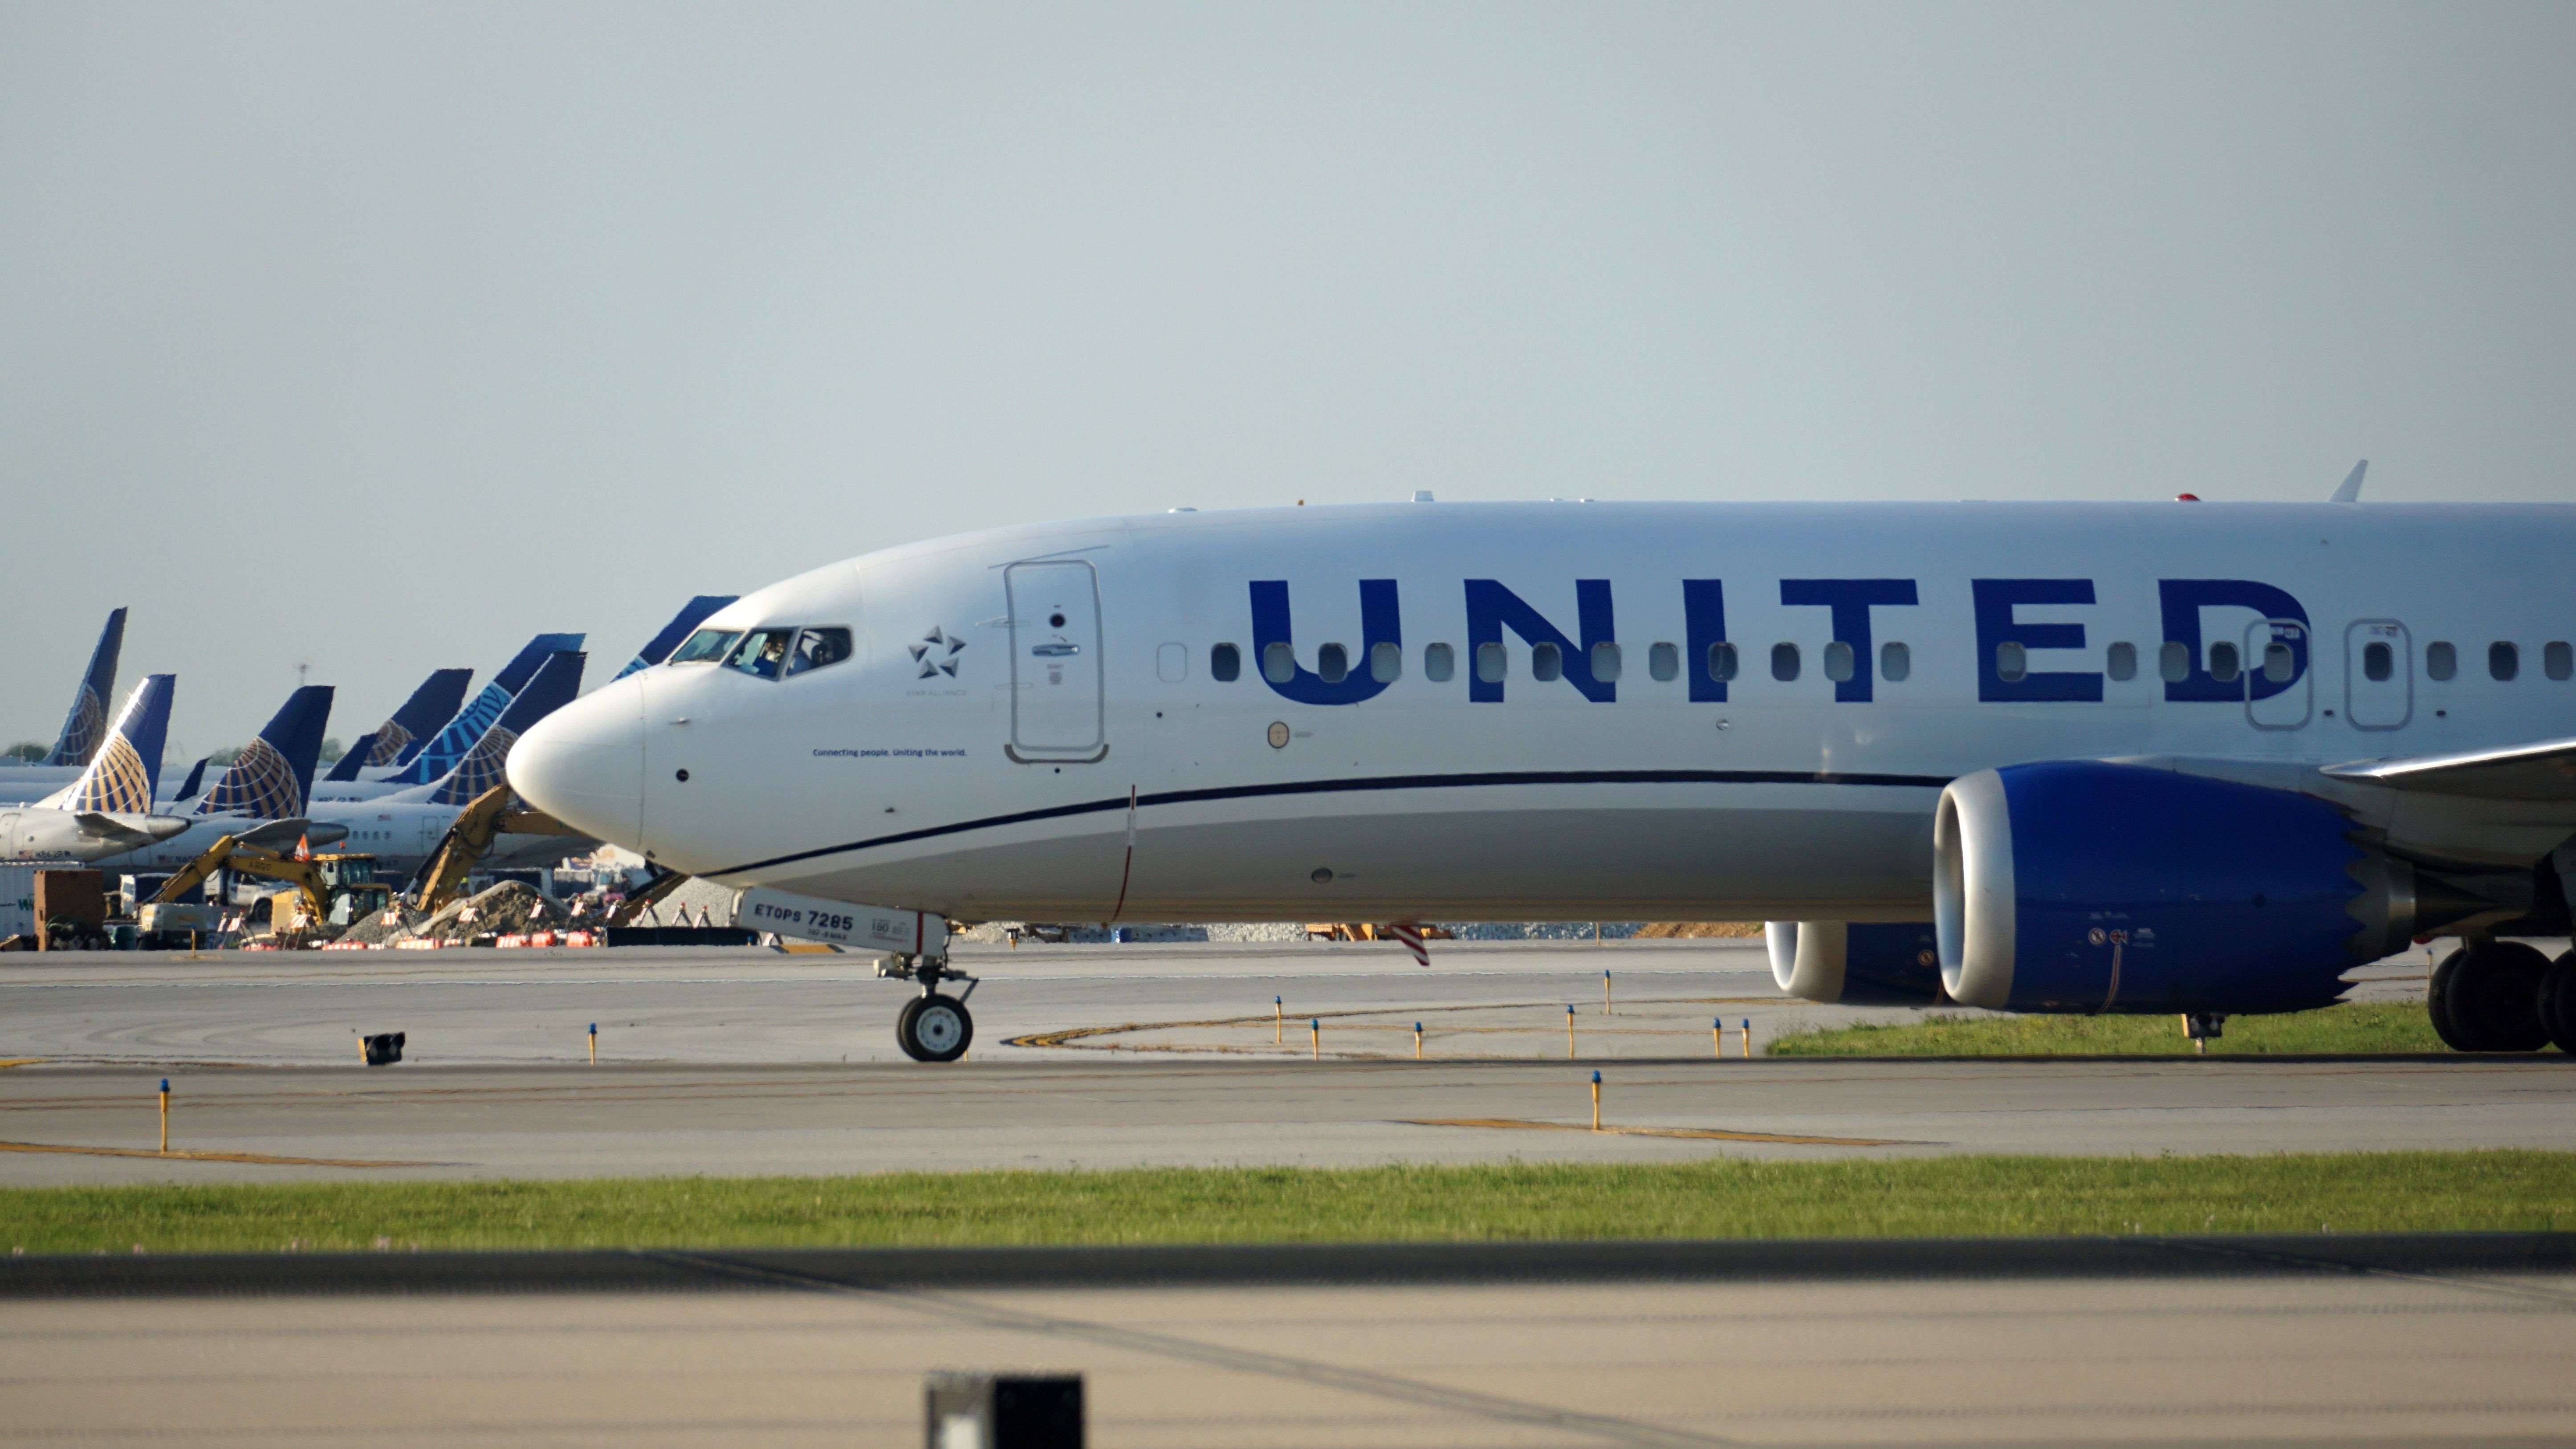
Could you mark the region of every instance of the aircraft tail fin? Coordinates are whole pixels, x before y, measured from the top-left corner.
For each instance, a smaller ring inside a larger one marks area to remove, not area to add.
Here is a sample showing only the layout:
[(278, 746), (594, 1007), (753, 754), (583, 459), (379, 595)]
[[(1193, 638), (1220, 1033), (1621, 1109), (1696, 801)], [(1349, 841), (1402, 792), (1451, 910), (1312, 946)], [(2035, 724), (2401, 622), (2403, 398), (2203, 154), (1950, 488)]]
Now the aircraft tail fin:
[(584, 635), (576, 634), (541, 634), (530, 641), (425, 747), (417, 751), (402, 770), (387, 778), (390, 783), (407, 786), (428, 784), (451, 773), (538, 671), (558, 652), (578, 649)]
[(702, 596), (693, 597), (643, 648), (611, 681), (622, 678), (663, 661), (711, 614), (735, 601), (739, 596)]
[(374, 752), (380, 731), (362, 736), (344, 751), (324, 779), (331, 782), (356, 781), (360, 769)]
[(67, 793), (61, 808), (80, 811), (146, 815), (152, 814), (175, 681), (173, 674), (148, 675), (135, 689), (84, 772)]
[(108, 721), (106, 710), (113, 691), (128, 610), (121, 606), (110, 612), (53, 749), (42, 763), (54, 766), (88, 766), (105, 738)]
[(200, 757), (192, 766), (180, 789), (173, 797), (173, 804), (194, 798), (202, 788), (205, 771), (210, 761), (210, 757)]
[(197, 810), (199, 814), (239, 814), (270, 820), (297, 817), (305, 811), (334, 694), (331, 686), (301, 686), (243, 750)]
[(575, 650), (553, 654), (466, 756), (429, 796), (430, 803), (462, 806), (504, 781), (507, 755), (520, 734), (577, 696), (587, 655)]
[(2359, 462), (2331, 496), (2329, 502), (2354, 503), (2358, 501), (2368, 463), (2367, 458)]
[[(457, 713), (472, 675), (471, 669), (443, 669), (433, 672), (373, 736), (373, 745), (360, 762), (361, 767), (388, 766), (406, 762), (443, 724)], [(355, 779), (354, 767), (348, 778)]]

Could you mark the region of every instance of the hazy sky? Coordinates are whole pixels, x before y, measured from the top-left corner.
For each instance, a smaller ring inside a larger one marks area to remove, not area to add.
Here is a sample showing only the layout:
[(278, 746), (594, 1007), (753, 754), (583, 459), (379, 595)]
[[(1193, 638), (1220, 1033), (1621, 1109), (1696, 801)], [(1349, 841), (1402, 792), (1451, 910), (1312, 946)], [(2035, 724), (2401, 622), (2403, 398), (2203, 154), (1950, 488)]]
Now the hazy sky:
[(2374, 499), (2569, 499), (2576, 469), (2576, 6), (1318, 5), (1273, 6), (0, 5), (0, 605), (0, 736), (50, 739), (104, 611), (134, 606), (120, 691), (149, 669), (180, 674), (174, 737), (200, 751), (254, 731), (306, 664), (340, 692), (334, 735), (368, 730), (433, 666), (492, 670), (538, 629), (586, 629), (602, 680), (691, 592), (733, 592), (876, 546), (1006, 521), (1173, 506), (1445, 498), (2321, 497), (2364, 455)]

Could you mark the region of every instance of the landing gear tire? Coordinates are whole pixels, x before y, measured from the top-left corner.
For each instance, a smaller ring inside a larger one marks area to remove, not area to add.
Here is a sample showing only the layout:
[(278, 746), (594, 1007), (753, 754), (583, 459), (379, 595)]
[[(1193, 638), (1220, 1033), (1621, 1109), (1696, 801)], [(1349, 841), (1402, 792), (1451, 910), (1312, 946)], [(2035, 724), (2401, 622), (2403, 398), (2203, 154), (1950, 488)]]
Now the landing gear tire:
[(917, 997), (906, 1004), (897, 1021), (898, 1042), (905, 1054), (918, 1062), (953, 1062), (965, 1053), (973, 1037), (972, 1019), (962, 1001), (935, 993)]
[(2552, 967), (2549, 959), (2536, 949), (2518, 942), (2493, 941), (2471, 945), (2456, 953), (2436, 972), (2432, 990), (2440, 1004), (2434, 1017), (2437, 1033), (2446, 1014), (2452, 1030), (2442, 1035), (2458, 1051), (2533, 1052), (2548, 1044), (2551, 1035), (2541, 1018), (2541, 988)]
[(2537, 998), (2540, 1018), (2551, 1040), (2564, 1053), (2576, 1057), (2576, 949), (2555, 959), (2541, 981)]
[(2456, 964), (2465, 953), (2462, 949), (2444, 958), (2434, 967), (2429, 980), (2426, 1002), (2430, 1022), (2438, 1038), (2452, 1050), (2464, 1052), (2476, 1050), (2452, 1019), (2447, 1004), (2449, 987)]

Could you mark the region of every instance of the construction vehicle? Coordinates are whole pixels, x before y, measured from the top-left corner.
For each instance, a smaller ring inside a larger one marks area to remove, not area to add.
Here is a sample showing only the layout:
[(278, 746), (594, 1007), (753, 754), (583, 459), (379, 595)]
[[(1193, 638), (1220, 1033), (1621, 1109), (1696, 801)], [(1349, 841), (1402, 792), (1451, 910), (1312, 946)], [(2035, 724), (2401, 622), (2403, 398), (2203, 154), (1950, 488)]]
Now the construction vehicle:
[(296, 910), (285, 920), (279, 920), (272, 905), (272, 933), (289, 934), (326, 923), (345, 926), (367, 913), (388, 907), (392, 889), (375, 876), (376, 857), (371, 854), (322, 854), (302, 858), (244, 844), (237, 837), (225, 835), (163, 884), (151, 905), (174, 904), (222, 870), (286, 882), (296, 890)]
[(434, 914), (453, 902), (477, 864), (502, 833), (571, 836), (582, 834), (544, 813), (521, 806), (507, 784), (492, 787), (465, 805), (416, 877), (408, 903), (414, 910)]

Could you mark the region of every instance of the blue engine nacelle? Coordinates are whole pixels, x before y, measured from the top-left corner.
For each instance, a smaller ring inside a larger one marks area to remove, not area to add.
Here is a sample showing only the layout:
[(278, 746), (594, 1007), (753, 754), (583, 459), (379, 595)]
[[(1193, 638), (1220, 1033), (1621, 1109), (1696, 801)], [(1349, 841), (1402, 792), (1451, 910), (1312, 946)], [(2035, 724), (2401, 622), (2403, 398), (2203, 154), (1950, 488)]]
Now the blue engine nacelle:
[(1929, 923), (1890, 924), (1813, 922), (1765, 922), (1765, 940), (1777, 984), (1789, 994), (1820, 1003), (1920, 1006), (1941, 1001), (1942, 980), (1934, 926)]
[(2021, 765), (1964, 776), (1944, 789), (1935, 820), (1935, 924), (1943, 982), (1963, 1004), (2026, 1012), (2280, 1012), (2326, 1005), (2342, 994), (2342, 972), (2403, 947), (2417, 925), (2415, 873), (2405, 864), (2353, 841), (2354, 826), (2336, 807), (2308, 796), (2143, 767), (2076, 761)]

